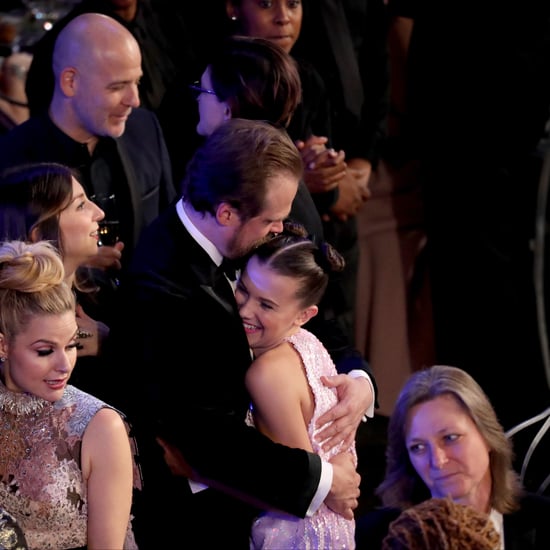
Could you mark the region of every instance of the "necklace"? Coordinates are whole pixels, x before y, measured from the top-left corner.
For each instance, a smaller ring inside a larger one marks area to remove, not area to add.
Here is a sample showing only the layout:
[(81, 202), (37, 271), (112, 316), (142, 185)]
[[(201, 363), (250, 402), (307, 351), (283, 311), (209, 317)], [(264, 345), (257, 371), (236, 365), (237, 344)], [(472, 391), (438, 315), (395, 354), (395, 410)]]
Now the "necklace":
[(0, 411), (6, 412), (16, 416), (27, 416), (31, 414), (35, 414), (40, 412), (50, 403), (43, 399), (28, 393), (19, 393), (13, 392), (7, 389), (4, 384), (0, 383)]
[(5, 413), (0, 416), (0, 431), (4, 434), (3, 449), (7, 454), (7, 456), (17, 457), (18, 456), (24, 459), (29, 459), (32, 451), (32, 446), (28, 438), (29, 430), (29, 426), (34, 424), (41, 412), (45, 410), (47, 406), (53, 406), (50, 402), (28, 393), (19, 393), (11, 391), (0, 381), (0, 412)]

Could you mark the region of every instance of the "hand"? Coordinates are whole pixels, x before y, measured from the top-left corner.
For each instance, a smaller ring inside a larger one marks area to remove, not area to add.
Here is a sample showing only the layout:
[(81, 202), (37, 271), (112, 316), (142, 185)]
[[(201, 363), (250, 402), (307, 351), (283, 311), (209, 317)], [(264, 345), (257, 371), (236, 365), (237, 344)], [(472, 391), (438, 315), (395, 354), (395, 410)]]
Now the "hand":
[(332, 217), (344, 221), (351, 217), (356, 215), (363, 203), (362, 192), (357, 180), (352, 172), (347, 170), (344, 178), (340, 180), (338, 198), (336, 202), (330, 209), (330, 215), (325, 214), (322, 218), (326, 221)]
[(89, 267), (104, 269), (112, 269), (121, 270), (121, 262), (122, 252), (124, 248), (124, 242), (119, 241), (112, 246), (101, 246), (99, 247), (96, 255), (90, 258), (86, 264)]
[(333, 467), (333, 478), (331, 488), (324, 502), (330, 509), (350, 520), (354, 518), (354, 511), (358, 505), (358, 500), (360, 493), (359, 487), (361, 479), (360, 475), (356, 471), (356, 465), (355, 460), (352, 454), (347, 452), (335, 455), (330, 461)]
[(305, 141), (301, 140), (297, 140), (295, 143), (301, 154), (303, 163), (306, 167), (315, 161), (315, 160), (320, 153), (327, 150), (326, 143), (328, 142), (328, 138), (323, 136), (317, 136), (313, 135)]
[(329, 191), (337, 187), (340, 180), (344, 177), (346, 172), (345, 154), (342, 150), (338, 152), (331, 148), (327, 149), (326, 144), (328, 140), (326, 137), (318, 136), (312, 136), (305, 141), (297, 141), (296, 146), (300, 150), (305, 169), (304, 174), (304, 181), (306, 185), (311, 193), (321, 193)]
[(369, 187), (370, 180), (372, 173), (372, 165), (370, 161), (362, 158), (354, 158), (348, 161), (348, 169), (355, 179), (361, 193), (363, 201), (367, 200), (371, 197), (372, 193)]
[(320, 430), (315, 437), (317, 441), (321, 441), (323, 449), (327, 451), (341, 443), (346, 447), (352, 444), (355, 438), (358, 427), (365, 413), (375, 400), (370, 383), (363, 376), (355, 377), (344, 374), (328, 377), (322, 376), (321, 380), (325, 386), (336, 388), (338, 403), (319, 418), (315, 427)]
[(352, 168), (348, 168), (348, 170), (355, 181), (361, 195), (362, 202), (365, 202), (371, 197), (372, 193), (370, 189), (368, 184), (369, 176), (365, 171)]
[(103, 342), (107, 337), (109, 333), (109, 327), (100, 321), (96, 321), (85, 313), (81, 305), (77, 304), (76, 309), (76, 319), (78, 327), (77, 339), (78, 341), (77, 357), (88, 356), (96, 356), (100, 354), (101, 347)]
[(182, 476), (191, 479), (193, 478), (193, 470), (187, 462), (178, 448), (170, 443), (159, 437), (156, 438), (157, 443), (161, 446), (164, 452), (164, 459), (173, 475), (178, 476)]
[(336, 152), (334, 149), (326, 149), (318, 154), (315, 159), (306, 165), (304, 173), (304, 181), (311, 193), (322, 193), (327, 192), (337, 187), (346, 174), (347, 168), (345, 161), (345, 155), (343, 151)]

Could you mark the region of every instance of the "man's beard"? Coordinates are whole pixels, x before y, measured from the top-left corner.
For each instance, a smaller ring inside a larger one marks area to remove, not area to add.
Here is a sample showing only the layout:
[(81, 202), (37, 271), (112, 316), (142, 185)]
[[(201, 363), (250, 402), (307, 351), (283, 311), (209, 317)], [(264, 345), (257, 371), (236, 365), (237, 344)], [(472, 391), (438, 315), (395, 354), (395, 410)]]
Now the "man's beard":
[(255, 242), (251, 244), (246, 248), (241, 245), (236, 244), (237, 239), (238, 241), (238, 236), (229, 244), (228, 249), (231, 255), (227, 257), (234, 259), (242, 258), (247, 256), (254, 250), (266, 242), (270, 241), (272, 239), (276, 236), (276, 233), (269, 233), (269, 234)]

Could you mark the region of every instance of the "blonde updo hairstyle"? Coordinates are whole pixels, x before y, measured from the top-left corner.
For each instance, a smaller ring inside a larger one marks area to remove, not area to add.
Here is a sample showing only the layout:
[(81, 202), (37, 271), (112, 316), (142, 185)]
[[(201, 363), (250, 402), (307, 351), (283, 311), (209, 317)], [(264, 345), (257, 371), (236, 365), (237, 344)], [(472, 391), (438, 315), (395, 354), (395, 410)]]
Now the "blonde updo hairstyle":
[(75, 298), (73, 292), (64, 281), (64, 270), (62, 261), (55, 247), (47, 241), (39, 241), (35, 243), (28, 243), (21, 241), (11, 241), (0, 244), (0, 331), (8, 343), (23, 331), (32, 318), (39, 315), (58, 315), (70, 311), (75, 311)]

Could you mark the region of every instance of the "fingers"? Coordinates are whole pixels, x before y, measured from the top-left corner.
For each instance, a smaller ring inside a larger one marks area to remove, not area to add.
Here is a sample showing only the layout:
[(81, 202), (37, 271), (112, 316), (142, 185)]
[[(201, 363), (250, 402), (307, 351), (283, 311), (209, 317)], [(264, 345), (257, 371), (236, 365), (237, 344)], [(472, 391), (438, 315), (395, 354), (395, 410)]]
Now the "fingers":
[(75, 308), (76, 314), (77, 319), (82, 319), (87, 321), (91, 321), (92, 320), (84, 311), (81, 305), (77, 303)]
[(165, 453), (168, 452), (168, 447), (166, 443), (162, 438), (158, 437), (155, 438), (157, 442), (161, 447)]
[(305, 140), (299, 140), (295, 143), (298, 144), (302, 144), (302, 148), (313, 147), (311, 146), (318, 145), (324, 145), (328, 142), (328, 138), (325, 136), (317, 136), (313, 135), (311, 136)]
[(353, 519), (353, 512), (357, 507), (360, 494), (360, 488), (361, 476), (355, 471), (355, 459), (351, 452), (337, 453), (330, 461), (333, 467), (333, 480), (331, 488), (325, 500), (325, 504), (331, 509), (349, 519)]
[(324, 451), (329, 451), (340, 444), (344, 447), (354, 441), (355, 437), (356, 430), (351, 426), (347, 426), (344, 430), (334, 431), (327, 437), (320, 436), (319, 438), (322, 442), (323, 440), (322, 447)]
[(358, 506), (358, 502), (356, 499), (352, 499), (350, 503), (349, 507), (344, 509), (344, 511), (342, 515), (345, 519), (352, 520), (354, 519), (354, 511)]
[(345, 154), (342, 150), (338, 152), (333, 149), (324, 149), (320, 151), (316, 149), (312, 149), (310, 155), (308, 155), (309, 161), (306, 165), (306, 169), (312, 170), (327, 167), (334, 167), (339, 166), (341, 170), (346, 171), (347, 167), (345, 163)]
[(113, 246), (102, 246), (97, 249), (97, 254), (89, 259), (86, 266), (102, 269), (108, 269), (110, 268), (120, 270), (121, 268), (121, 264), (122, 252), (124, 248), (124, 242), (118, 242)]
[[(331, 415), (330, 417), (325, 416), (320, 418), (318, 425), (321, 428), (315, 436), (316, 441), (322, 442), (322, 446), (324, 450), (329, 450), (335, 446), (343, 442), (351, 442), (355, 438), (355, 434), (360, 421), (352, 411), (342, 405), (338, 405), (330, 411)], [(334, 420), (329, 420), (323, 424), (319, 423), (326, 418), (334, 418)]]
[(304, 181), (310, 193), (325, 193), (334, 189), (338, 187), (339, 181), (335, 181), (327, 182), (320, 178), (318, 173), (310, 172), (306, 171), (304, 174)]

